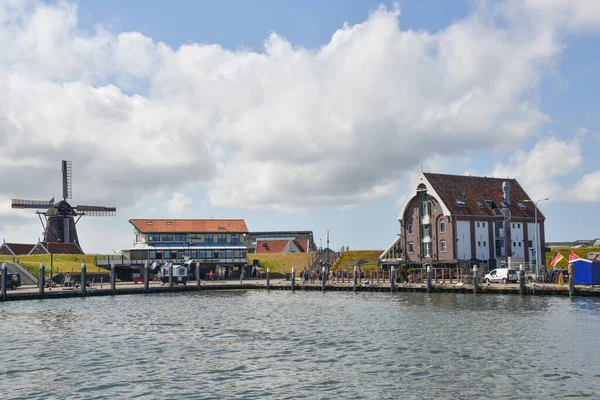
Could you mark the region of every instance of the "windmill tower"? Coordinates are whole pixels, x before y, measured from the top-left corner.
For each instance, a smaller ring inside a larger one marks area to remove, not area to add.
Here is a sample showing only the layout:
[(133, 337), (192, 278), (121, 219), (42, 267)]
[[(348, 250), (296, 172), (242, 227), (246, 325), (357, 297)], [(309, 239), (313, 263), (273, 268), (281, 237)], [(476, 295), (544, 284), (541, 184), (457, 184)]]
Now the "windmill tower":
[(62, 243), (76, 243), (80, 248), (76, 227), (77, 222), (85, 215), (94, 216), (116, 216), (116, 207), (93, 206), (79, 205), (72, 207), (66, 200), (72, 198), (72, 169), (71, 162), (62, 160), (62, 169), (63, 199), (55, 204), (54, 197), (50, 201), (38, 200), (34, 200), (12, 199), (12, 208), (23, 209), (36, 209), (45, 211), (36, 211), (44, 229), (44, 242), (49, 243), (57, 242)]

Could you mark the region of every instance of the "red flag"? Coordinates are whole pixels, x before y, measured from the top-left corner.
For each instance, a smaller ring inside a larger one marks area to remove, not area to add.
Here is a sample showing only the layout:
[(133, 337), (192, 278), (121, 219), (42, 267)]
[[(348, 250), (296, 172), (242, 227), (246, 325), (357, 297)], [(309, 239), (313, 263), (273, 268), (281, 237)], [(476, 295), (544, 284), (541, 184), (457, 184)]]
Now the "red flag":
[(553, 267), (565, 257), (561, 254), (562, 253), (556, 252), (555, 256), (552, 259), (550, 263)]
[(571, 262), (579, 259), (579, 255), (578, 257), (573, 251), (570, 251), (569, 257), (568, 261)]
[(600, 253), (596, 253), (596, 254), (592, 262), (595, 262), (597, 260), (600, 255)]

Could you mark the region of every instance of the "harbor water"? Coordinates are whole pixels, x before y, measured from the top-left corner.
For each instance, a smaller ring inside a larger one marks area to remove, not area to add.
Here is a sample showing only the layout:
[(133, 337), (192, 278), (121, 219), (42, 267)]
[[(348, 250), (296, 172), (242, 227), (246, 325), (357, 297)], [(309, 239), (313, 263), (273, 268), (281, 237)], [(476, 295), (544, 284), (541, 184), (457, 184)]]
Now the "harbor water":
[(372, 399), (395, 398), (529, 398), (534, 399), (571, 397), (600, 398), (600, 303), (599, 299), (497, 295), (400, 293), (301, 292), (252, 290), (43, 300), (0, 303), (0, 329), (3, 339), (0, 354), (0, 398), (22, 399), (47, 398), (99, 399), (108, 398), (174, 398), (323, 399), (358, 398)]

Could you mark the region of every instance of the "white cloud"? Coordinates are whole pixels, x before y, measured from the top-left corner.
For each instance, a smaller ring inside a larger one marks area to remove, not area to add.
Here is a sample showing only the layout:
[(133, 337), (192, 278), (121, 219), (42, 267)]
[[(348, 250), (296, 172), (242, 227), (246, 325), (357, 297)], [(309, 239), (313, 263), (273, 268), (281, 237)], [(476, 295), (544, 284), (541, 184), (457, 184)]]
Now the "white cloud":
[(177, 192), (173, 194), (171, 200), (168, 201), (168, 208), (169, 214), (179, 214), (181, 213), (192, 204), (192, 199), (184, 194)]
[(492, 175), (498, 177), (513, 177), (517, 179), (532, 198), (540, 198), (551, 197), (553, 201), (600, 201), (600, 170), (586, 174), (579, 178), (582, 167), (582, 143), (586, 135), (582, 130), (579, 134), (568, 140), (563, 140), (552, 137), (546, 138), (540, 141), (528, 152), (521, 150), (515, 151), (507, 164), (498, 163)]
[[(561, 50), (559, 29), (595, 29), (595, 4), (563, 2), (554, 11), (533, 0), (522, 6), (512, 0), (499, 6), (480, 5), (472, 14), (435, 33), (399, 29), (399, 10), (376, 9), (364, 23), (342, 27), (319, 49), (300, 48), (273, 32), (264, 41), (264, 52), (232, 51), (217, 45), (188, 44), (175, 49), (136, 32), (113, 33), (99, 26), (93, 33), (79, 29), (75, 4), (61, 2), (54, 6), (30, 0), (17, 6), (0, 5), (0, 138), (0, 166), (3, 170), (2, 191), (9, 196), (41, 198), (60, 197), (60, 158), (73, 159), (74, 202), (134, 207), (142, 196), (203, 186), (212, 205), (250, 208), (303, 209), (327, 205), (345, 207), (367, 202), (392, 192), (403, 175), (421, 163), (463, 156), (466, 150), (518, 146), (550, 119), (536, 104), (535, 91), (545, 72)], [(570, 15), (568, 25), (553, 17), (558, 12)], [(544, 16), (543, 25), (531, 22)], [(509, 24), (497, 23), (502, 18), (511, 20)], [(183, 194), (173, 204), (182, 205)]]

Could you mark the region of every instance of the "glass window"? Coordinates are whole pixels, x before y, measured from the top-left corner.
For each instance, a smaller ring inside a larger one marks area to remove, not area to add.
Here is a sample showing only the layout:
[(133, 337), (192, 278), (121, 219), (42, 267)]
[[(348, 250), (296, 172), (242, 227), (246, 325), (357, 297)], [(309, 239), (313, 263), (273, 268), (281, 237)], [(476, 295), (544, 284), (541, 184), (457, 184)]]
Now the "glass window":
[(518, 247), (522, 247), (521, 244), (522, 244), (519, 240), (518, 245)]
[(240, 238), (239, 234), (232, 234), (231, 237), (231, 243), (240, 243)]
[(461, 199), (456, 199), (456, 201), (459, 207), (466, 207), (466, 202)]
[(441, 223), (440, 221), (440, 233), (445, 233), (446, 231), (446, 224), (443, 220)]
[(524, 210), (528, 209), (527, 208), (523, 203), (519, 202), (518, 201), (518, 205), (520, 209)]
[(186, 242), (187, 240), (187, 235), (185, 234), (175, 234), (175, 241), (178, 242)]
[(520, 229), (521, 228), (520, 223), (517, 223), (517, 228)]
[(486, 241), (483, 241), (483, 247), (486, 247)]
[(414, 207), (414, 211), (413, 209), (414, 213), (418, 213), (418, 207)]
[(149, 259), (156, 259), (156, 251), (152, 250), (153, 251), (149, 251)]
[(479, 208), (484, 208), (484, 206), (483, 204), (480, 200), (476, 200), (477, 204), (478, 204)]
[(167, 250), (166, 249), (163, 253), (163, 259), (171, 259), (172, 257), (171, 255), (171, 251)]
[(443, 239), (440, 243), (440, 251), (442, 252), (446, 252), (446, 241), (444, 240)]
[(480, 222), (477, 222), (477, 227), (480, 227)]
[(478, 247), (481, 247), (481, 241), (478, 241)]
[(160, 241), (160, 234), (149, 234), (148, 237), (148, 241), (151, 242)]
[(408, 232), (408, 235), (412, 235), (413, 233), (413, 226), (412, 224), (408, 224), (407, 228)]
[(217, 241), (218, 239), (218, 243), (227, 243), (227, 234), (218, 234)]
[(168, 242), (173, 241), (173, 235), (171, 234), (162, 234), (162, 241), (164, 242)]
[(204, 243), (213, 243), (213, 235), (211, 234), (206, 234), (208, 235), (204, 235)]
[(414, 253), (414, 245), (411, 241), (411, 243), (408, 243), (409, 251), (409, 253)]
[(431, 226), (430, 224), (426, 224), (424, 225), (423, 226), (423, 237), (427, 237), (431, 236)]
[(197, 251), (194, 250), (190, 252), (190, 256), (192, 259), (196, 259), (197, 257)]
[(485, 222), (482, 222), (482, 227), (485, 227)]
[(179, 259), (183, 259), (185, 255), (185, 251), (180, 251), (182, 250), (178, 251), (178, 255), (177, 258)]
[(439, 210), (438, 209), (437, 205), (434, 205), (434, 209), (433, 207), (434, 211), (435, 211)]

